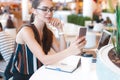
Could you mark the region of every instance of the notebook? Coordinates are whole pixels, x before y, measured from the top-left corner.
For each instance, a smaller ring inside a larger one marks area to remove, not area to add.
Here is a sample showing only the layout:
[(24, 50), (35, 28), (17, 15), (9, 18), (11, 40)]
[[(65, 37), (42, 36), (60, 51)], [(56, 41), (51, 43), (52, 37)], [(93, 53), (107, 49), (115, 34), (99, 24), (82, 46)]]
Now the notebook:
[(57, 63), (49, 65), (46, 65), (45, 68), (47, 69), (59, 71), (70, 73), (71, 73), (76, 70), (79, 66), (80, 62), (80, 56), (73, 55), (71, 56), (70, 56), (62, 60)]

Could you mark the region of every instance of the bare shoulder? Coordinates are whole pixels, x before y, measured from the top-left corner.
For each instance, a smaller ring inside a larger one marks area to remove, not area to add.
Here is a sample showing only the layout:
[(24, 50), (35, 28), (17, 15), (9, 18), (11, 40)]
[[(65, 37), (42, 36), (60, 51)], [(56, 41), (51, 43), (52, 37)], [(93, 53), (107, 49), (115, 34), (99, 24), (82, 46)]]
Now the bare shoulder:
[(34, 36), (34, 34), (31, 28), (29, 27), (25, 27), (21, 28), (21, 29), (18, 33), (16, 37), (16, 42), (19, 43), (24, 44), (25, 43), (24, 40), (28, 38), (33, 38)]

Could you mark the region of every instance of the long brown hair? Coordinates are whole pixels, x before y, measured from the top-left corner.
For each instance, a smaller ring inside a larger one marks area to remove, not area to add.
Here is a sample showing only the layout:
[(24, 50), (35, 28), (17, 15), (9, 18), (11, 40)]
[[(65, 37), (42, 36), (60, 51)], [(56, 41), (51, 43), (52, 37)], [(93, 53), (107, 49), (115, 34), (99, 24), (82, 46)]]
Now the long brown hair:
[[(50, 49), (52, 45), (53, 37), (53, 33), (51, 32), (52, 31), (48, 29), (46, 24), (45, 23), (43, 30), (43, 34), (42, 43), (43, 51), (47, 54)], [(40, 40), (40, 37), (38, 36), (40, 36), (38, 32), (38, 31), (35, 26), (32, 26), (32, 30), (33, 29), (36, 36), (36, 39), (41, 46)], [(42, 0), (33, 0), (32, 5), (32, 7), (36, 9)], [(31, 15), (30, 22), (31, 24), (34, 20), (35, 16), (33, 13)]]
[(1, 31), (3, 30), (1, 21), (0, 23), (0, 27)]

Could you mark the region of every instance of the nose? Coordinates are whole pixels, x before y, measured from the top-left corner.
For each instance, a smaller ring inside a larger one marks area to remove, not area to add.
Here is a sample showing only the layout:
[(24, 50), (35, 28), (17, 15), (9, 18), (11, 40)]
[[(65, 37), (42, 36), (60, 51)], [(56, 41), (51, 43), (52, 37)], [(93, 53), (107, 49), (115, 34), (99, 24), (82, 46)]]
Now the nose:
[(51, 12), (49, 8), (47, 11), (47, 13), (52, 13), (52, 10)]
[(52, 14), (52, 13), (49, 9), (47, 12), (47, 14), (53, 15)]

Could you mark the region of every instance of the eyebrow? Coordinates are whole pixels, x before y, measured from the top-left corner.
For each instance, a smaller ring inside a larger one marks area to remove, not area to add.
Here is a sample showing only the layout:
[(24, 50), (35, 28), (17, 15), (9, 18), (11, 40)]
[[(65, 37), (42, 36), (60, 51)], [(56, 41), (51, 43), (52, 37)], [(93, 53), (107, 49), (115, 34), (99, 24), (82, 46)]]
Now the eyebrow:
[[(49, 8), (48, 6), (42, 6), (42, 8)], [(53, 6), (51, 7), (50, 8), (55, 8)], [(39, 6), (38, 8), (40, 8)]]

